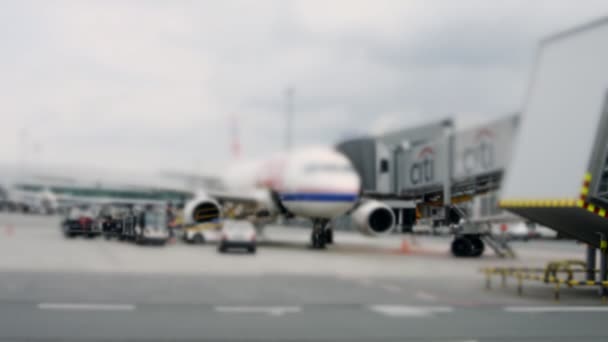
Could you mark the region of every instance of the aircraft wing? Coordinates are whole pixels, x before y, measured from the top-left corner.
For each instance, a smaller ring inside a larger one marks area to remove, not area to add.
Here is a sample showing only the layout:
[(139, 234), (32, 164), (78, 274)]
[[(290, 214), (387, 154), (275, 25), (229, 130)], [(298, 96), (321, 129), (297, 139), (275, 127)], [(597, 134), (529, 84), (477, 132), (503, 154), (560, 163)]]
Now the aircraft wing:
[(229, 202), (247, 204), (251, 205), (254, 204), (258, 204), (264, 200), (261, 193), (255, 192), (233, 192), (227, 191), (209, 190), (205, 190), (206, 194), (212, 197), (220, 202)]
[(213, 191), (223, 191), (227, 188), (226, 186), (220, 177), (204, 175), (198, 175), (194, 174), (175, 171), (164, 171), (160, 173), (163, 177), (180, 181), (185, 183), (192, 187), (201, 188), (207, 190), (208, 192)]
[(165, 171), (161, 173), (163, 176), (184, 182), (194, 188), (200, 189), (200, 195), (212, 197), (219, 202), (224, 203), (230, 202), (234, 204), (256, 205), (265, 206), (272, 202), (269, 191), (264, 189), (251, 189), (243, 191), (236, 191), (229, 188), (220, 177), (205, 175), (197, 175), (189, 173), (170, 171)]

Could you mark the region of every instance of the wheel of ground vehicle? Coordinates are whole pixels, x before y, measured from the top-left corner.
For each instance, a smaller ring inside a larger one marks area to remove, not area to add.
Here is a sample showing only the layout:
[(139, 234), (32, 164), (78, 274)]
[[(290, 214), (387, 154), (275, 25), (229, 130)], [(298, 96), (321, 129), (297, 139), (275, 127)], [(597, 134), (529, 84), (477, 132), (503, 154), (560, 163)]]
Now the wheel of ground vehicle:
[(249, 246), (248, 251), (249, 253), (254, 254), (256, 253), (256, 247), (254, 246), (250, 247)]
[(95, 238), (96, 235), (92, 233), (90, 233), (85, 236), (89, 239)]
[(469, 239), (471, 243), (473, 248), (471, 256), (476, 257), (478, 257), (482, 255), (485, 249), (485, 245), (481, 238), (477, 237), (472, 237)]
[(471, 256), (473, 251), (473, 246), (472, 242), (468, 239), (464, 237), (458, 237), (453, 240), (451, 247), (452, 254), (457, 257), (462, 257)]
[(203, 244), (205, 243), (205, 239), (203, 235), (199, 233), (197, 233), (193, 238), (193, 242), (196, 244)]
[(218, 248), (218, 252), (222, 253), (226, 252), (226, 247), (220, 244)]

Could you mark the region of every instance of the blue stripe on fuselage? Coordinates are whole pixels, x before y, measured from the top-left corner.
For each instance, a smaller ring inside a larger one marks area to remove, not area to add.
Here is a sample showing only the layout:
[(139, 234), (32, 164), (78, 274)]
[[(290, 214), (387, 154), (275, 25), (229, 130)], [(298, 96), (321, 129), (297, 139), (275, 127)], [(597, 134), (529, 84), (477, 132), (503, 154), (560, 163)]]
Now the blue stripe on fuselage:
[(358, 198), (358, 194), (332, 193), (285, 193), (281, 194), (281, 201), (306, 201), (329, 202), (355, 202)]

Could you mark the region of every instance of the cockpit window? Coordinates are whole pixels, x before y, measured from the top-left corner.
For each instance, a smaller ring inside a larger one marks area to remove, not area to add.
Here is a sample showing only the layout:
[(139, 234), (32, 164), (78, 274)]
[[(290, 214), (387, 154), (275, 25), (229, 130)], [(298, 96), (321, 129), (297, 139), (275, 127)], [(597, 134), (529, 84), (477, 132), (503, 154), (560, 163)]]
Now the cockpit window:
[(330, 172), (339, 173), (348, 172), (352, 172), (353, 170), (352, 166), (347, 164), (312, 164), (306, 166), (304, 170), (308, 173), (317, 172)]

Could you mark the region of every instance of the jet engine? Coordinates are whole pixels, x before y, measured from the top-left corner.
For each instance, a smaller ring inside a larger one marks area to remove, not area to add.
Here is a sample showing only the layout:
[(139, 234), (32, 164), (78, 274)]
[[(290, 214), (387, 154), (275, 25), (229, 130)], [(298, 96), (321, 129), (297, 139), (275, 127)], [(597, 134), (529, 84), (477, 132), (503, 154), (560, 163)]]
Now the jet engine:
[(205, 195), (199, 195), (187, 202), (184, 208), (184, 219), (185, 223), (201, 223), (215, 221), (221, 218), (222, 212), (221, 207), (217, 201)]
[(353, 220), (358, 230), (363, 234), (372, 236), (388, 234), (395, 228), (396, 219), (393, 210), (385, 204), (379, 201), (374, 200), (370, 200), (363, 203), (355, 209), (352, 215)]

